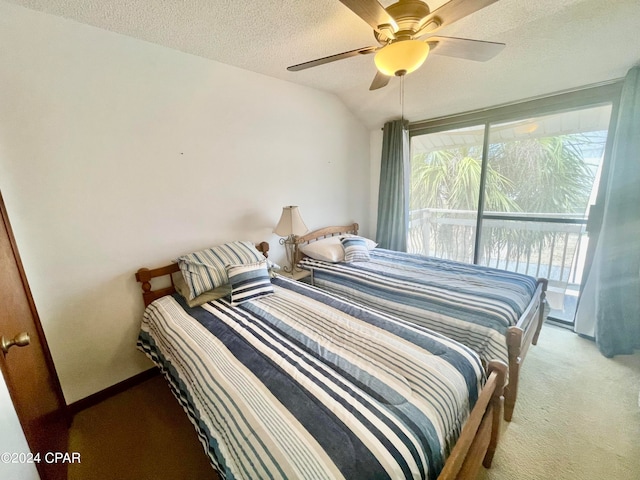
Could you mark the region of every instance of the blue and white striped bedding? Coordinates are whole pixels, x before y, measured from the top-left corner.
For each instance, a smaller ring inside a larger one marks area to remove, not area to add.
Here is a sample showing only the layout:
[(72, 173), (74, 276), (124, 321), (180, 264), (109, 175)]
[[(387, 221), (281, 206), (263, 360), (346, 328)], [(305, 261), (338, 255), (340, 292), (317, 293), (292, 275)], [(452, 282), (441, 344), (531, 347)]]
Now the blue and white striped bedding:
[(533, 297), (537, 286), (537, 280), (527, 275), (491, 268), (418, 255), (376, 248), (370, 251), (370, 261), (355, 263), (332, 263), (306, 258), (300, 262), (301, 267), (312, 271), (313, 284), (322, 289), (433, 330), (472, 348), (486, 362), (496, 359), (508, 364), (508, 352), (505, 335), (508, 327), (516, 324)]
[(310, 286), (275, 277), (274, 294), (233, 306), (225, 298), (190, 309), (179, 295), (167, 296), (154, 301), (145, 312), (137, 345), (161, 368), (190, 418), (212, 463), (224, 479), (253, 479), (272, 478), (311, 479), (436, 478), (456, 440), (485, 379), (480, 360), (470, 349), (421, 327), (349, 303)]

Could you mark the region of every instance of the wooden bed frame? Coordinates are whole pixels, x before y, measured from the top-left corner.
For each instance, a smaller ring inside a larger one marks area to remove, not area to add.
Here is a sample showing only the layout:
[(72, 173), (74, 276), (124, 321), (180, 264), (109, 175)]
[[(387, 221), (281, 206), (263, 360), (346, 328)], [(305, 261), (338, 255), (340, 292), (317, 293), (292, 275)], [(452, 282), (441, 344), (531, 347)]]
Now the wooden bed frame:
[[(541, 328), (544, 322), (544, 302), (548, 283), (547, 279), (539, 278), (537, 286), (531, 301), (516, 324), (508, 328), (506, 335), (506, 341), (508, 352), (508, 382), (505, 387), (504, 398), (504, 417), (506, 421), (511, 421), (517, 398), (520, 370), (528, 349), (531, 344), (536, 346)], [(313, 231), (301, 236), (296, 237), (294, 253), (295, 265), (305, 256), (299, 249), (300, 246), (320, 239), (343, 234), (358, 234), (359, 225), (356, 223), (344, 226), (332, 226)]]
[[(487, 380), (480, 393), (477, 401), (462, 429), (460, 435), (437, 480), (469, 480), (477, 477), (481, 465), (490, 469), (500, 436), (502, 412), (502, 400), (507, 370), (507, 366), (502, 362), (492, 360), (487, 367)], [(156, 299), (176, 292), (172, 274), (180, 271), (177, 262), (161, 267), (152, 269), (146, 268), (140, 268), (135, 275), (136, 280), (141, 283), (143, 300), (146, 307)], [(170, 286), (153, 289), (151, 281), (155, 278), (168, 276), (171, 282)], [(268, 258), (269, 246), (268, 242), (262, 242), (255, 247)]]

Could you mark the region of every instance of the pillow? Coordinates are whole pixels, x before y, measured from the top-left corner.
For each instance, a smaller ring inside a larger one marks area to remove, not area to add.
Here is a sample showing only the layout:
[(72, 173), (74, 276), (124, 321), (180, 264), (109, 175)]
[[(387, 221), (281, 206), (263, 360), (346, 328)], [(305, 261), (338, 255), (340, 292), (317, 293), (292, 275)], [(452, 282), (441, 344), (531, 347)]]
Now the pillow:
[(226, 270), (226, 265), (234, 265), (254, 263), (264, 260), (264, 256), (257, 250), (252, 242), (244, 241), (235, 241), (182, 256), (177, 259), (184, 278), (189, 288), (189, 301), (203, 293), (228, 283), (228, 278)]
[(223, 285), (212, 290), (205, 292), (190, 300), (190, 291), (188, 286), (181, 273), (179, 271), (173, 276), (174, 280), (174, 285), (178, 293), (184, 297), (189, 307), (195, 307), (230, 295), (231, 291), (231, 286), (228, 284)]
[(344, 238), (359, 238), (365, 241), (368, 250), (373, 250), (377, 245), (378, 244), (374, 241), (365, 237), (349, 234), (343, 234), (345, 235), (341, 235), (341, 239)]
[(344, 261), (349, 263), (354, 262), (365, 262), (370, 260), (369, 249), (367, 248), (367, 244), (364, 238), (356, 237), (347, 237), (341, 239), (341, 243), (344, 249)]
[(344, 255), (344, 251), (340, 242), (340, 237), (334, 236), (315, 241), (302, 246), (299, 249), (302, 253), (314, 259), (334, 263), (342, 261)]
[(266, 260), (267, 264), (267, 268), (269, 273), (271, 277), (275, 277), (276, 275), (282, 268), (280, 265), (275, 263), (268, 259)]
[(342, 238), (359, 238), (365, 241), (368, 250), (374, 249), (377, 245), (374, 241), (354, 235), (348, 234), (335, 236), (322, 239), (304, 245), (299, 248), (302, 253), (314, 259), (332, 263), (336, 263), (344, 260), (344, 249), (341, 242)]
[(238, 305), (246, 301), (273, 294), (274, 291), (271, 283), (266, 261), (256, 263), (240, 265), (228, 265), (226, 268), (231, 288), (231, 305)]

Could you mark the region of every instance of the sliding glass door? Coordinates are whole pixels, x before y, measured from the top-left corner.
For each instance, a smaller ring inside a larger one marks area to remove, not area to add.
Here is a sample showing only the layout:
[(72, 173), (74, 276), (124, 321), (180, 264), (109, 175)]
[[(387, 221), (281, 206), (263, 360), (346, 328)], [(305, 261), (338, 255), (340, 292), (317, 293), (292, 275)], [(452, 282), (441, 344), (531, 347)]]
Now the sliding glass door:
[(504, 190), (496, 191), (498, 185), (486, 184), (485, 199), (501, 195), (511, 200), (504, 207), (498, 204), (490, 205), (485, 201), (481, 217), (483, 228), (479, 244), (478, 263), (520, 272), (549, 279), (547, 298), (552, 311), (551, 316), (572, 323), (576, 306), (587, 243), (586, 227), (589, 209), (597, 194), (611, 111), (611, 104), (492, 125), (489, 129), (490, 146), (487, 161), (488, 168), (499, 172), (504, 181), (498, 186)]
[(602, 102), (598, 105), (579, 107), (523, 117), (514, 112), (511, 117), (465, 124), (456, 128), (437, 127), (432, 131), (412, 133), (409, 251), (444, 258), (525, 273), (549, 279), (548, 299), (552, 310), (551, 316), (572, 324), (586, 258), (588, 237), (586, 230), (590, 209), (598, 191), (612, 107), (611, 102)]

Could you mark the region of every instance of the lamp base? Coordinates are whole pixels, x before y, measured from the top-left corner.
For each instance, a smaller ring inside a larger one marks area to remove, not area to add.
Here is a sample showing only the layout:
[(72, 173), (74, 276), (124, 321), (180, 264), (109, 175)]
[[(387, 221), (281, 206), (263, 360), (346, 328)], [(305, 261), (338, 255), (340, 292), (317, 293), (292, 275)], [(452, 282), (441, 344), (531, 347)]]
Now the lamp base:
[(304, 270), (298, 268), (294, 263), (295, 240), (295, 236), (293, 234), (284, 238), (280, 238), (279, 243), (285, 247), (286, 258), (287, 260), (287, 265), (283, 266), (282, 270), (289, 274), (293, 274)]

